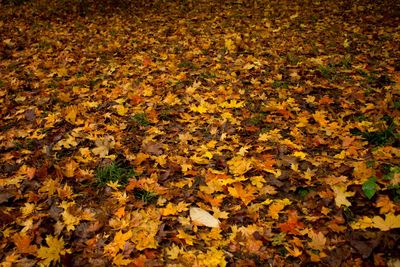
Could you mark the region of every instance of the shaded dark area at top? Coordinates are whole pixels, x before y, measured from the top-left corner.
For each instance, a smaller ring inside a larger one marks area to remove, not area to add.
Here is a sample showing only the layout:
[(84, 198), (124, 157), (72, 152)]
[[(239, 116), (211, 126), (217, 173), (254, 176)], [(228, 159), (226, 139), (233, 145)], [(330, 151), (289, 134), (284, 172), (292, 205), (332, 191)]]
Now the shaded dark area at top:
[[(58, 16), (59, 18), (75, 16), (89, 16), (98, 14), (107, 15), (111, 15), (116, 12), (121, 12), (150, 11), (156, 11), (162, 13), (168, 13), (170, 7), (179, 5), (183, 14), (190, 15), (191, 11), (196, 12), (196, 4), (203, 1), (187, 0), (102, 0), (98, 1), (94, 0), (43, 0), (39, 1), (25, 0), (0, 0), (0, 5), (9, 5), (19, 7), (35, 5), (38, 9), (38, 16), (43, 17)], [(344, 11), (354, 5), (365, 5), (372, 4), (377, 10), (374, 11), (379, 13), (387, 20), (395, 19), (400, 17), (400, 1), (394, 0), (350, 0), (341, 2)], [(215, 0), (206, 2), (211, 2), (209, 11), (214, 13), (225, 7), (237, 6), (239, 8), (252, 8), (255, 15), (262, 13), (263, 7), (257, 4), (257, 0)], [(320, 1), (309, 0), (304, 2), (304, 4)], [(278, 0), (272, 0), (271, 3), (276, 2), (281, 2)]]

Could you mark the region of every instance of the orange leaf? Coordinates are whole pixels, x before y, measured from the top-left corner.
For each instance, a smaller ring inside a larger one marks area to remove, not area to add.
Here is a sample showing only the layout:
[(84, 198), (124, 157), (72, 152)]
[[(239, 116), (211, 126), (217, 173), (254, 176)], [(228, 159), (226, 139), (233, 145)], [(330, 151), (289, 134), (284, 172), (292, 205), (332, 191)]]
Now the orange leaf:
[(300, 234), (301, 233), (297, 230), (304, 228), (304, 224), (303, 223), (298, 221), (299, 217), (298, 219), (297, 211), (293, 210), (289, 210), (291, 211), (288, 211), (288, 218), (287, 222), (279, 224), (278, 226), (283, 232), (290, 233), (296, 235)]
[(32, 240), (26, 233), (15, 233), (13, 237), (13, 241), (15, 244), (19, 252), (22, 253), (32, 254), (32, 253), (36, 252), (37, 248), (36, 246), (30, 244)]
[(308, 244), (312, 249), (319, 250), (323, 250), (325, 247), (326, 242), (326, 238), (322, 232), (317, 233), (312, 230), (311, 230), (307, 232), (310, 239), (311, 237), (311, 242), (308, 243)]

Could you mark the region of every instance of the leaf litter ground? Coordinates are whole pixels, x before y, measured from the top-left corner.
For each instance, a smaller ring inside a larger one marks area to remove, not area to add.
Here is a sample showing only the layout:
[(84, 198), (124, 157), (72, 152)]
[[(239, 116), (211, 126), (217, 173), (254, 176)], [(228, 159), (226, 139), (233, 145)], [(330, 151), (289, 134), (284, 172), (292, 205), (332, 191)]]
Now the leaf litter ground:
[(293, 265), (364, 266), (398, 266), (400, 261), (400, 160), (399, 139), (400, 89), (399, 4), (394, 1), (255, 1), (251, 3), (237, 1), (155, 2), (148, 6), (138, 3), (133, 7), (124, 2), (83, 5), (38, 1), (17, 5), (4, 5), (0, 12), (0, 99), (1, 103), (0, 140), (0, 230), (1, 266), (111, 266), (289, 266)]

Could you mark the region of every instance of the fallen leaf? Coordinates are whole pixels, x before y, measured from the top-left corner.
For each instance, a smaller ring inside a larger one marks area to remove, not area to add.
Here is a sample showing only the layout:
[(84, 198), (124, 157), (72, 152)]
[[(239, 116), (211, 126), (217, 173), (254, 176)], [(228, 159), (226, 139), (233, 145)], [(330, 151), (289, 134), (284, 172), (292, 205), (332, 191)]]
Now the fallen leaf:
[(189, 211), (190, 213), (190, 217), (193, 222), (199, 225), (203, 225), (208, 227), (219, 228), (220, 221), (211, 215), (211, 214), (204, 210), (200, 208), (195, 207), (191, 207)]

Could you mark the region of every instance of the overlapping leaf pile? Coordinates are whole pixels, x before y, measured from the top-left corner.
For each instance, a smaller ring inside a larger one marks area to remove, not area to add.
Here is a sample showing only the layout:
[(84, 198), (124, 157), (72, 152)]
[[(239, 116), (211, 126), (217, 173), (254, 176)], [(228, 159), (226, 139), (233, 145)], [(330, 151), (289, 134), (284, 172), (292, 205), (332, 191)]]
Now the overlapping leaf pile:
[(28, 266), (60, 264), (67, 266), (281, 266), (297, 264), (394, 266), (399, 263), (400, 239), (400, 141), (400, 62), (398, 2), (385, 1), (384, 5), (369, 1), (290, 1), (217, 2), (205, 1), (189, 3), (155, 2), (153, 7), (120, 10), (105, 6), (79, 15), (79, 5), (65, 12), (38, 0), (17, 6), (6, 6), (0, 10), (0, 100), (1, 104), (0, 139), (0, 236), (0, 260), (3, 266)]

